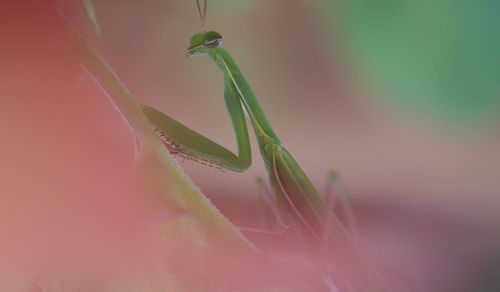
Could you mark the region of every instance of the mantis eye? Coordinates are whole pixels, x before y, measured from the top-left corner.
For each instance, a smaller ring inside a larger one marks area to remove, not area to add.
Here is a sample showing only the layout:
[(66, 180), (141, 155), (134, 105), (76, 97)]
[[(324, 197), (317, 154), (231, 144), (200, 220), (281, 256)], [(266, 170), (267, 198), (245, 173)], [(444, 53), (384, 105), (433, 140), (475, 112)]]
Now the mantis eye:
[(214, 31), (210, 31), (205, 34), (204, 41), (204, 46), (208, 48), (212, 48), (220, 46), (222, 44), (223, 38), (221, 34), (217, 32)]
[(217, 47), (221, 45), (223, 41), (223, 38), (221, 37), (216, 37), (218, 38), (206, 40), (204, 44), (207, 47)]

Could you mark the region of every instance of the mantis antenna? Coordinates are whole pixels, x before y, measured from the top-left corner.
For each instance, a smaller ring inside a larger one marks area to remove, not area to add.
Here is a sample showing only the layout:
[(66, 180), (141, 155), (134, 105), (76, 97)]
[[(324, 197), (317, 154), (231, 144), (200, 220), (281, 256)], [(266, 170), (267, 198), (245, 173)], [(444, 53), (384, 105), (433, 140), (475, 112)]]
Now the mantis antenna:
[(203, 10), (203, 12), (201, 8), (200, 1), (198, 0), (196, 0), (198, 11), (201, 23), (201, 27), (204, 28), (206, 24), (206, 16), (208, 0), (204, 0)]

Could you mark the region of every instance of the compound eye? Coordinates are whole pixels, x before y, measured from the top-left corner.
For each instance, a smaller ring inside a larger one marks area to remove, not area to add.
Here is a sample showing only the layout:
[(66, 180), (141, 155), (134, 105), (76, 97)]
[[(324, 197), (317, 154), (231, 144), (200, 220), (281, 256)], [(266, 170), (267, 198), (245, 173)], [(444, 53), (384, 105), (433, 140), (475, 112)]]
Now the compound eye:
[(207, 47), (217, 47), (221, 45), (223, 41), (223, 38), (221, 37), (219, 37), (217, 38), (205, 41), (205, 44), (203, 44)]

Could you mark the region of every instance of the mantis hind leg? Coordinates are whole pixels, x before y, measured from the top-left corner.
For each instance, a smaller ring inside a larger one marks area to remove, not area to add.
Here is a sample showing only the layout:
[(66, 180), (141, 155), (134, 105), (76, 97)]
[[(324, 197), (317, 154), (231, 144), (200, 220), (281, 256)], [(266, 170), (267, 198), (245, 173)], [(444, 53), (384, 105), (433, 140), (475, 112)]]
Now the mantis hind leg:
[[(345, 225), (350, 232), (354, 240), (357, 240), (357, 222), (353, 212), (352, 206), (348, 197), (346, 189), (342, 179), (340, 175), (337, 171), (330, 171), (327, 175), (327, 184), (325, 194), (325, 201), (328, 209), (327, 216), (335, 216), (333, 212), (336, 208), (337, 211), (337, 217), (345, 217)], [(336, 207), (338, 201), (339, 208)], [(327, 222), (331, 222), (330, 218)]]
[[(358, 283), (350, 281), (354, 279), (349, 280), (327, 260), (330, 246), (334, 240), (331, 236), (330, 232), (332, 225), (332, 217), (345, 217), (345, 223), (342, 223), (350, 233), (345, 235), (353, 240), (346, 244), (352, 244), (351, 251), (355, 253), (354, 258), (358, 258), (359, 254), (359, 247), (357, 231), (357, 223), (342, 179), (339, 173), (335, 171), (330, 171), (327, 175), (327, 182), (326, 191), (324, 196), (325, 204), (325, 223), (321, 238), (320, 249), (320, 255), (326, 259), (320, 262), (319, 268), (323, 276), (324, 283), (332, 292), (345, 291), (359, 291), (352, 286), (363, 285), (362, 281)], [(362, 275), (368, 283), (375, 280), (370, 267), (366, 266), (366, 264), (360, 259), (360, 267), (365, 275)], [(345, 287), (339, 290), (335, 284), (340, 284)], [(363, 287), (362, 291), (367, 287)]]
[[(327, 217), (337, 216), (333, 213), (336, 203), (334, 202), (338, 199), (340, 208), (336, 211), (341, 211), (345, 217), (345, 224), (349, 232), (347, 236), (351, 238), (351, 242), (353, 255), (349, 255), (348, 259), (353, 259), (353, 263), (355, 263), (358, 270), (357, 277), (352, 279), (344, 278), (347, 284), (346, 289), (340, 289), (340, 291), (373, 291), (388, 292), (392, 291), (382, 278), (377, 270), (368, 262), (363, 258), (359, 242), (358, 228), (355, 215), (353, 214), (352, 207), (348, 198), (346, 190), (342, 179), (338, 172), (334, 171), (330, 171), (327, 176), (328, 180), (325, 196)], [(333, 280), (334, 278), (341, 279), (343, 278), (341, 273), (335, 274), (337, 271), (325, 261), (321, 267), (324, 277), (324, 281), (331, 291), (339, 291)], [(321, 246), (321, 252), (326, 255), (331, 238), (328, 234), (327, 225), (323, 234)], [(332, 222), (327, 218), (327, 222)], [(332, 278), (331, 275), (337, 276)]]

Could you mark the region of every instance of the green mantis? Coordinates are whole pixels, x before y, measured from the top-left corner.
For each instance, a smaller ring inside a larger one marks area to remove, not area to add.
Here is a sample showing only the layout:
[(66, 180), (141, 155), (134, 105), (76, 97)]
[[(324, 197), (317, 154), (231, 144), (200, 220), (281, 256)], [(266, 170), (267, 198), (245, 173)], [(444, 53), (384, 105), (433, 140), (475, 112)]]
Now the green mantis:
[[(304, 236), (309, 244), (311, 251), (322, 250), (318, 257), (325, 267), (331, 263), (330, 259), (337, 257), (356, 262), (356, 265), (364, 266), (357, 252), (357, 247), (349, 232), (333, 213), (331, 206), (317, 191), (294, 158), (283, 146), (266, 117), (246, 80), (230, 54), (221, 47), (223, 36), (216, 31), (204, 31), (207, 1), (205, 0), (203, 12), (197, 0), (198, 10), (201, 20), (202, 31), (192, 36), (187, 52), (187, 57), (206, 56), (212, 59), (222, 73), (224, 81), (224, 100), (233, 126), (238, 148), (237, 154), (190, 129), (167, 115), (149, 106), (142, 106), (142, 110), (164, 144), (172, 154), (221, 168), (239, 172), (245, 171), (251, 164), (252, 157), (246, 118), (251, 123), (267, 173), (273, 196), (280, 211)], [(346, 280), (346, 275), (336, 275), (332, 277), (338, 290), (331, 291), (376, 291), (386, 291), (383, 284), (377, 283), (369, 273), (363, 273), (355, 282)], [(331, 244), (338, 248), (330, 248)], [(364, 284), (353, 283), (360, 281)]]

